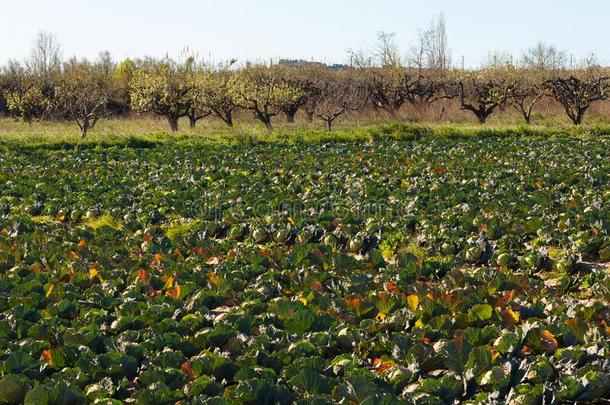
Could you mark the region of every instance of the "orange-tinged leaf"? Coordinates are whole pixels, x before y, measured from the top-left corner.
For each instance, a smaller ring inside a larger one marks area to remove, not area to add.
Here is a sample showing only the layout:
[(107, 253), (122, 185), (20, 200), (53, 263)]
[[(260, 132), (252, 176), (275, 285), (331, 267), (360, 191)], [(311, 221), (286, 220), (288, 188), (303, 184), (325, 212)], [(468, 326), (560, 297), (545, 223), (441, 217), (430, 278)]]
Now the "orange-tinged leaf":
[(75, 251), (71, 251), (69, 254), (69, 258), (74, 259), (79, 259), (80, 256)]
[(265, 249), (261, 249), (260, 252), (260, 254), (261, 256), (271, 260), (273, 259), (273, 257), (269, 251)]
[(45, 351), (44, 349), (41, 355), (41, 356), (44, 362), (50, 366), (53, 366), (52, 353), (51, 349), (46, 349)]
[(174, 276), (170, 275), (166, 277), (164, 286), (163, 288), (164, 290), (172, 288), (174, 286), (175, 278)]
[(521, 354), (524, 355), (529, 355), (533, 353), (533, 351), (529, 346), (525, 345), (521, 348)]
[(206, 248), (198, 246), (196, 246), (191, 249), (191, 251), (192, 253), (198, 255), (205, 255), (209, 252)]
[(503, 322), (504, 326), (509, 326), (518, 324), (520, 319), (520, 315), (512, 310), (513, 309), (509, 307), (507, 308), (503, 308), (505, 309), (500, 308), (500, 313), (503, 319)]
[(194, 374), (191, 365), (190, 361), (186, 360), (181, 366), (181, 370), (190, 380), (194, 380)]
[(220, 285), (221, 281), (221, 279), (217, 273), (217, 272), (214, 271), (209, 273), (208, 278), (209, 282), (213, 285), (216, 286)]
[(359, 310), (363, 302), (364, 301), (360, 298), (356, 297), (352, 298), (347, 298), (346, 300), (346, 304), (348, 308), (356, 312)]
[(391, 282), (387, 282), (385, 285), (385, 289), (388, 293), (393, 294), (397, 292), (397, 287), (395, 283)]
[(321, 250), (316, 248), (311, 251), (311, 253), (319, 258), (322, 258), (323, 256), (323, 254)]
[(314, 280), (313, 282), (312, 280), (311, 286), (313, 289), (319, 292), (322, 290), (323, 290), (323, 286), (321, 282), (318, 280)]
[(513, 290), (505, 291), (503, 292), (501, 297), (499, 297), (496, 301), (495, 306), (497, 307), (504, 308), (513, 301), (515, 296), (516, 296), (516, 290), (512, 289)]
[(308, 300), (306, 297), (301, 296), (297, 299), (302, 303), (303, 303), (303, 305), (307, 306), (309, 301)]
[(378, 373), (383, 374), (387, 373), (395, 364), (394, 361), (390, 360), (384, 360), (380, 358), (375, 358), (373, 361), (373, 366)]
[(166, 290), (166, 295), (175, 299), (177, 299), (180, 297), (181, 289), (179, 284), (176, 284), (173, 288), (167, 291)]
[(146, 284), (148, 284), (149, 283), (151, 278), (147, 271), (143, 269), (139, 269), (138, 272), (137, 276), (141, 283)]
[(462, 300), (459, 296), (449, 293), (445, 293), (440, 296), (440, 300), (444, 305), (449, 307), (452, 308), (456, 306), (462, 302)]
[(463, 346), (464, 342), (464, 336), (462, 335), (460, 335), (454, 339), (453, 342), (457, 348), (461, 348)]
[(553, 353), (557, 350), (558, 346), (558, 342), (554, 335), (549, 331), (544, 329), (541, 333), (540, 337), (541, 343), (541, 349), (546, 352), (549, 353)]
[(606, 335), (609, 336), (610, 336), (610, 326), (608, 326), (605, 320), (601, 320), (600, 323), (604, 329)]
[(164, 257), (163, 254), (159, 253), (158, 253), (153, 256), (153, 261), (152, 259), (153, 264), (158, 264), (162, 261)]
[(489, 349), (490, 354), (491, 352), (492, 361), (495, 361), (500, 355), (500, 354), (495, 348), (491, 347)]
[(88, 245), (87, 244), (86, 240), (82, 239), (78, 242), (78, 247), (80, 248), (84, 248)]

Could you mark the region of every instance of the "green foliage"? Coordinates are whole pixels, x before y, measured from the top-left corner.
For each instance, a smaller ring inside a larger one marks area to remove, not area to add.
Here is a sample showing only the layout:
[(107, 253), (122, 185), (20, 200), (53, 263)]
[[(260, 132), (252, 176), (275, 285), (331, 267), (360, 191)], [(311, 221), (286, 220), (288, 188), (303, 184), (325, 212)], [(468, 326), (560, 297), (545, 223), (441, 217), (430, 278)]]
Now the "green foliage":
[(1, 146), (0, 175), (0, 403), (278, 403), (282, 404), (355, 402), (364, 404), (484, 402), (520, 403), (601, 401), (610, 395), (608, 307), (610, 276), (601, 262), (608, 246), (610, 137), (602, 134), (538, 134), (535, 130), (487, 130), (435, 128), (396, 125), (327, 134), (312, 131), (310, 139), (253, 137), (251, 144), (185, 137), (118, 138), (101, 145), (96, 139), (6, 143)]

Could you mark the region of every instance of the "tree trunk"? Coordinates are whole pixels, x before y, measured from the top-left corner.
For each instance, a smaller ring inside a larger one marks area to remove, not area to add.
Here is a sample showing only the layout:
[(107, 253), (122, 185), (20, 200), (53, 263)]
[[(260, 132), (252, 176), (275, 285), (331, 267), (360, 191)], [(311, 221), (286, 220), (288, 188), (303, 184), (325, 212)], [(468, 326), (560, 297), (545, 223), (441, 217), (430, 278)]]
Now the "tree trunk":
[(263, 121), (266, 127), (267, 131), (271, 132), (273, 129), (273, 128), (270, 117), (269, 118), (265, 118)]
[(294, 123), (295, 121), (296, 110), (288, 110), (286, 111), (285, 112), (286, 118), (288, 123)]
[(314, 121), (314, 111), (305, 110), (306, 114), (307, 121), (311, 123), (312, 122)]
[(476, 107), (470, 104), (466, 104), (462, 102), (461, 109), (470, 111), (477, 117), (479, 124), (485, 124), (487, 119), (493, 112), (495, 107), (486, 107), (481, 104)]
[(266, 129), (270, 132), (274, 129), (273, 128), (271, 121), (271, 115), (263, 111), (256, 110), (255, 113), (256, 118), (257, 118), (262, 122), (265, 124)]
[(326, 122), (327, 126), (327, 130), (330, 131), (332, 131), (332, 126), (333, 120), (329, 119), (327, 119)]
[(530, 125), (531, 123), (531, 109), (530, 111), (522, 110), (522, 112), (526, 125)]
[(188, 116), (189, 120), (190, 128), (193, 129), (196, 127), (197, 118), (195, 116), (191, 115)]
[(231, 112), (229, 111), (227, 111), (225, 116), (223, 117), (223, 121), (225, 122), (227, 126), (232, 127), (233, 127), (233, 117)]
[(88, 118), (85, 118), (80, 128), (81, 138), (85, 138), (90, 127), (90, 123)]
[(177, 132), (179, 130), (178, 119), (177, 117), (173, 117), (171, 116), (167, 118), (170, 126), (170, 130), (173, 132)]
[(398, 114), (398, 112), (400, 108), (400, 106), (396, 107), (395, 105), (388, 105), (388, 108), (386, 108), (386, 111), (388, 111), (390, 119), (393, 120), (395, 120)]
[(479, 124), (485, 124), (488, 117), (488, 116), (489, 115), (482, 111), (480, 111), (476, 113), (477, 119), (478, 117)]

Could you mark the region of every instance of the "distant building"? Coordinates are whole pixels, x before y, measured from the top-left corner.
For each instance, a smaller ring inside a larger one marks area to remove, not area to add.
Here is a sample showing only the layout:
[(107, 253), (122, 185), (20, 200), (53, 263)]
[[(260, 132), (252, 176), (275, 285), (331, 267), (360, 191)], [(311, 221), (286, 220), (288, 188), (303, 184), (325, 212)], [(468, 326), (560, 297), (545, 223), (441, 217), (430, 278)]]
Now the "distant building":
[(295, 68), (312, 67), (316, 67), (327, 68), (333, 70), (337, 70), (352, 69), (352, 67), (348, 65), (340, 64), (333, 64), (329, 65), (325, 63), (321, 62), (313, 61), (309, 61), (301, 59), (280, 59), (277, 64), (283, 66)]

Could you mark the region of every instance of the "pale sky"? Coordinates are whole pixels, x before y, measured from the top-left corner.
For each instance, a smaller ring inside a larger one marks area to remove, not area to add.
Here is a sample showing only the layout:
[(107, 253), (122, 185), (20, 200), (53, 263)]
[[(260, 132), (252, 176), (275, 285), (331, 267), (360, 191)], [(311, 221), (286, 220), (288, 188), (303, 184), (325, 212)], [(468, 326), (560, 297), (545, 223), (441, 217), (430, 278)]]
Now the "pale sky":
[(467, 66), (475, 66), (485, 61), (490, 51), (501, 50), (519, 57), (522, 50), (541, 40), (563, 49), (579, 58), (594, 51), (603, 64), (610, 65), (610, 1), (606, 0), (457, 0), (310, 0), (295, 2), (276, 0), (171, 0), (106, 0), (96, 1), (74, 0), (0, 0), (0, 65), (12, 58), (22, 58), (28, 54), (34, 37), (39, 30), (54, 33), (62, 44), (65, 57), (75, 56), (93, 58), (102, 50), (108, 50), (118, 60), (128, 57), (176, 55), (187, 45), (202, 57), (218, 61), (236, 57), (239, 61), (276, 59), (280, 57), (314, 59), (329, 62), (347, 62), (347, 49), (373, 45), (378, 31), (395, 32), (398, 44), (405, 53), (417, 34), (418, 27), (426, 28), (433, 17), (442, 11), (446, 16), (450, 44), (454, 61), (460, 61), (463, 54)]

